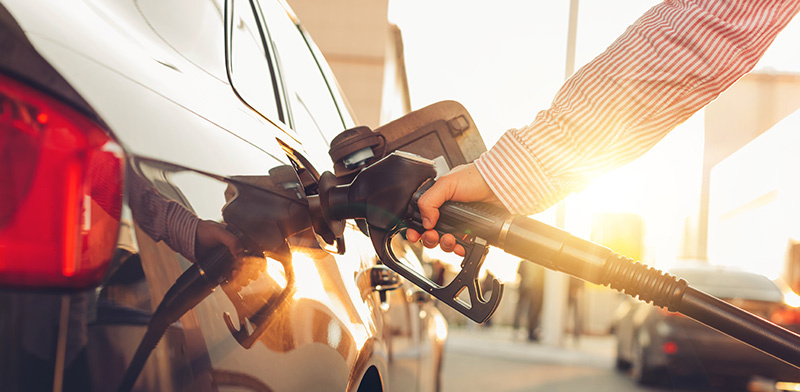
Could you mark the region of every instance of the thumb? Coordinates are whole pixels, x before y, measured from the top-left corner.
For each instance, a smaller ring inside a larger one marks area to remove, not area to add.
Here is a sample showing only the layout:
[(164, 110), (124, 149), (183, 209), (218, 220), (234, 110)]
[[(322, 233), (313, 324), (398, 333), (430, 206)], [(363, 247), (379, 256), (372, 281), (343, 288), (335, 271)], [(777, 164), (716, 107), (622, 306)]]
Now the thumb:
[(453, 193), (453, 188), (448, 181), (443, 178), (438, 181), (419, 198), (418, 205), (422, 217), (422, 221), (424, 228), (429, 230), (433, 229), (439, 217), (439, 207), (452, 197)]
[(212, 234), (215, 239), (227, 247), (228, 247), (232, 254), (236, 255), (241, 252), (241, 247), (238, 238), (224, 227), (219, 227), (219, 230), (214, 230)]
[(226, 224), (213, 221), (201, 220), (197, 229), (197, 238), (198, 244), (204, 249), (208, 249), (220, 244), (225, 246), (235, 255), (241, 251), (239, 242), (236, 236), (226, 229)]

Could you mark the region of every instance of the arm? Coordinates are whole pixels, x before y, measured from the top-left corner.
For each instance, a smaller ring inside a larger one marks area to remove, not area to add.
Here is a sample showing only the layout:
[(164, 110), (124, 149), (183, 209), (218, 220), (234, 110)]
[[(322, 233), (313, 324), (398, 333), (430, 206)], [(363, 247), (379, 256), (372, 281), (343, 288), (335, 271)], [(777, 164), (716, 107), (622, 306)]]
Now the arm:
[(606, 50), (567, 81), (556, 96), (550, 108), (539, 113), (534, 121), (526, 127), (509, 130), (492, 149), (475, 163), (494, 193), (511, 212), (526, 214), (542, 211), (574, 191), (582, 189), (592, 177), (635, 159), (651, 148), (671, 130), (715, 98), (754, 66), (777, 35), (798, 11), (799, 1), (749, 0), (727, 1), (684, 1), (666, 1), (649, 10)]
[(169, 200), (164, 197), (148, 182), (129, 167), (126, 174), (128, 180), (129, 202), (134, 219), (142, 229), (146, 233), (156, 241), (163, 241), (172, 249), (194, 263), (210, 249), (220, 244), (226, 245), (230, 249), (232, 254), (237, 255), (241, 250), (237, 238), (225, 229), (225, 225), (217, 222), (200, 219), (193, 213), (175, 201)]
[[(510, 212), (526, 215), (543, 211), (568, 195), (585, 187), (591, 178), (635, 159), (651, 148), (671, 130), (715, 98), (754, 66), (777, 35), (798, 11), (800, 1), (761, 0), (707, 1), (676, 0), (664, 2), (650, 9), (604, 52), (581, 69), (562, 86), (549, 109), (540, 112), (529, 126), (507, 131), (492, 149), (466, 168), (443, 177), (420, 199), (419, 206), (427, 229), (433, 228), (438, 218), (438, 207), (445, 201), (483, 201), (498, 199)], [(430, 230), (421, 237), (427, 247), (435, 246), (439, 239), (436, 233)], [(449, 251), (455, 248), (455, 240), (446, 235), (442, 240), (442, 249)], [(420, 236), (410, 230), (407, 237), (414, 242)]]

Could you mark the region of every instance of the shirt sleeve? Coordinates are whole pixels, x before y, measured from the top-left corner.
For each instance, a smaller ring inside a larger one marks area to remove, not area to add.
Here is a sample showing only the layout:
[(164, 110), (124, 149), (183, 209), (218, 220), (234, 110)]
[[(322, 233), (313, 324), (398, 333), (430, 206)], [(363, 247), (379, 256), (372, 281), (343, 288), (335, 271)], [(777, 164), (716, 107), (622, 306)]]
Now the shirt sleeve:
[(179, 253), (192, 262), (196, 262), (195, 255), (195, 242), (197, 227), (200, 220), (196, 215), (175, 201), (166, 199), (146, 180), (129, 168), (126, 174), (130, 208), (134, 219), (141, 229), (155, 241), (163, 241), (172, 249)]
[(754, 0), (708, 1), (677, 0), (663, 2), (649, 10), (604, 52), (582, 68), (562, 86), (548, 109), (540, 112), (529, 126), (507, 131), (492, 148), (475, 161), (479, 171), (503, 204), (513, 213), (528, 214), (543, 211), (571, 193), (583, 188), (591, 178), (635, 159), (651, 148), (671, 130), (715, 98), (753, 67), (777, 35), (798, 11), (799, 0)]

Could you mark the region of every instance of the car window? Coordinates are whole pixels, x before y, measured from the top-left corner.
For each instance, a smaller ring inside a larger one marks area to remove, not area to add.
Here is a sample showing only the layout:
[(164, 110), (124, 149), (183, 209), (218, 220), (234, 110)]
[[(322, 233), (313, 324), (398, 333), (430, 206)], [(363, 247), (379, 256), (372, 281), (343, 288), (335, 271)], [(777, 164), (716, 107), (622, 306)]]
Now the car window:
[(321, 71), (323, 76), (327, 81), (332, 93), (334, 100), (338, 106), (340, 115), (341, 115), (346, 128), (351, 128), (356, 126), (343, 94), (341, 87), (337, 83), (333, 72), (322, 53), (311, 38), (307, 31), (301, 28), (301, 32), (306, 43), (310, 49)]
[(228, 56), (228, 70), (231, 84), (239, 97), (255, 110), (268, 119), (284, 121), (280, 105), (278, 82), (273, 72), (273, 68), (270, 63), (270, 58), (265, 51), (264, 38), (254, 15), (250, 0), (228, 0), (232, 3), (229, 9), (231, 13), (228, 29), (230, 36), (230, 52)]
[(318, 169), (332, 167), (327, 153), (329, 142), (344, 129), (345, 125), (329, 86), (303, 36), (281, 5), (274, 1), (262, 1), (261, 5), (267, 28), (278, 59), (279, 71), (285, 84), (291, 117), (291, 126), (295, 130), (310, 154), (309, 158)]

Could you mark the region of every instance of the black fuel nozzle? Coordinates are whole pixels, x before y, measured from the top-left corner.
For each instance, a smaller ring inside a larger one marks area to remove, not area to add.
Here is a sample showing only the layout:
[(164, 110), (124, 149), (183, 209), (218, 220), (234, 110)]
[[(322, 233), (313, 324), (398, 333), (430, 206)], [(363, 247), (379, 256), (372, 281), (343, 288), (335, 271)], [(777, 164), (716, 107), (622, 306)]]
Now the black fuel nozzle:
[[(536, 263), (553, 270), (563, 272), (595, 284), (607, 286), (641, 300), (684, 314), (800, 369), (800, 336), (768, 321), (691, 287), (685, 280), (620, 255), (607, 248), (530, 218), (512, 215), (497, 206), (475, 203), (446, 202), (439, 209), (440, 217), (435, 228), (440, 234), (451, 233), (467, 251), (460, 274), (446, 287), (440, 286), (401, 263), (393, 253), (390, 244), (391, 238), (406, 228), (423, 230), (416, 201), (432, 183), (435, 172), (431, 161), (409, 154), (396, 152), (360, 171), (350, 184), (334, 186), (320, 190), (317, 213), (326, 219), (341, 220), (360, 217), (366, 220), (374, 247), (383, 263), (437, 298), (477, 322), (485, 321), (498, 305), (503, 286), (495, 279), (490, 300), (484, 299), (477, 283), (477, 275), (488, 245), (502, 248), (505, 252)], [(471, 304), (464, 303), (456, 297), (465, 289), (469, 290)]]
[[(393, 252), (391, 245), (392, 238), (407, 227), (423, 230), (419, 219), (412, 219), (420, 214), (415, 210), (415, 195), (423, 184), (435, 177), (436, 171), (433, 162), (410, 153), (394, 152), (381, 160), (360, 171), (349, 184), (321, 186), (318, 195), (308, 197), (312, 218), (316, 222), (342, 222), (347, 219), (363, 219), (367, 222), (369, 235), (380, 260), (389, 267), (430, 294), (477, 322), (485, 322), (496, 309), (502, 295), (503, 285), (494, 279), (491, 298), (487, 299), (483, 297), (478, 278), (489, 245), (479, 237), (461, 237), (456, 240), (465, 248), (467, 253), (460, 272), (448, 286), (440, 286), (400, 261)], [(464, 289), (470, 295), (469, 303), (458, 298)]]

